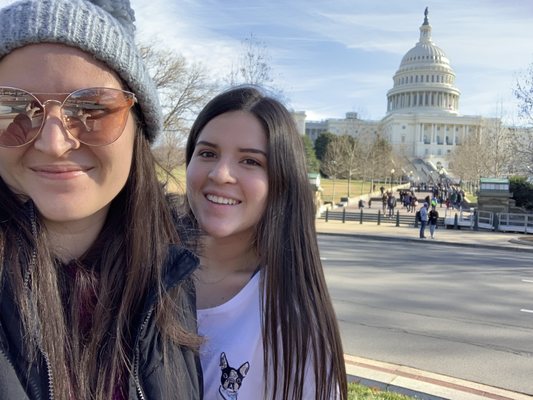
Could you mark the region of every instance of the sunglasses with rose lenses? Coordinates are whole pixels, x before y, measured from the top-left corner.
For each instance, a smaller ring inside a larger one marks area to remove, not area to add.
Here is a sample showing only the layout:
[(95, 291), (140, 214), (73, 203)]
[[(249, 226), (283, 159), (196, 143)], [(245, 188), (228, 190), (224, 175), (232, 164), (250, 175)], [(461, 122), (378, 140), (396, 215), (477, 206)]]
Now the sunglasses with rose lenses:
[[(60, 107), (63, 126), (69, 134), (81, 143), (90, 146), (104, 146), (112, 143), (118, 139), (123, 132), (131, 107), (137, 102), (134, 93), (118, 89), (100, 87), (79, 89), (71, 93), (31, 93), (21, 89), (9, 87), (0, 87), (0, 147), (14, 148), (25, 146), (34, 140), (40, 132), (46, 120), (45, 107), (53, 103)], [(59, 98), (64, 97), (63, 101), (50, 99), (42, 102), (36, 97), (51, 96)]]

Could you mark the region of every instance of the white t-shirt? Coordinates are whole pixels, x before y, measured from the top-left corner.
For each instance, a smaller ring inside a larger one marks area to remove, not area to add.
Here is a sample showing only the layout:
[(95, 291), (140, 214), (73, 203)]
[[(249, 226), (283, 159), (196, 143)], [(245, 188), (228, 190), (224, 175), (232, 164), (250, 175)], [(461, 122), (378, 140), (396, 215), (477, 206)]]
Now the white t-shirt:
[[(205, 338), (200, 350), (200, 359), (203, 371), (204, 389), (204, 399), (209, 400), (221, 399), (226, 400), (260, 400), (264, 398), (271, 400), (273, 387), (265, 382), (262, 332), (261, 327), (260, 272), (257, 272), (238, 294), (224, 304), (211, 308), (197, 310), (199, 334)], [(306, 367), (303, 390), (303, 399), (315, 398), (315, 382), (312, 370), (312, 357), (309, 356)], [(280, 391), (283, 387), (278, 387), (276, 399), (281, 399)], [(338, 393), (331, 398), (338, 399)], [(265, 385), (267, 389), (265, 396)]]
[(203, 371), (204, 387), (204, 396), (205, 400), (219, 399), (244, 400), (261, 399), (264, 387), (263, 343), (261, 329), (261, 309), (259, 291), (260, 273), (256, 273), (239, 293), (224, 304), (211, 308), (197, 310), (199, 334), (204, 337), (205, 341), (200, 350), (200, 357)]

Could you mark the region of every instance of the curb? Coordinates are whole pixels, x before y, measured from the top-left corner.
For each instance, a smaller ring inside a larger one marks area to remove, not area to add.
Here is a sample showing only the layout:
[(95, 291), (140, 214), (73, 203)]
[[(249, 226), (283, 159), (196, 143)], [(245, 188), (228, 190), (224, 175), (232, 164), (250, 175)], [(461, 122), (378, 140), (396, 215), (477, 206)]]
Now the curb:
[(349, 382), (356, 382), (368, 387), (375, 387), (381, 390), (393, 392), (424, 400), (480, 400), (484, 399), (503, 400), (522, 400), (533, 399), (531, 396), (502, 389), (433, 373), (419, 370), (405, 366), (381, 362), (345, 354), (345, 363)]

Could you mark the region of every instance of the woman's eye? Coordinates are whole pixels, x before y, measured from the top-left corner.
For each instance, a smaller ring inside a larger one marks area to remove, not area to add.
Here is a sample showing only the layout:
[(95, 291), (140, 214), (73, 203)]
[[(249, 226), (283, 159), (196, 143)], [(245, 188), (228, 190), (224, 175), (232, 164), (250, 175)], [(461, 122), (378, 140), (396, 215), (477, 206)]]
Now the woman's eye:
[(208, 151), (204, 150), (199, 152), (198, 151), (198, 155), (203, 158), (211, 158), (215, 156), (215, 155), (212, 151)]
[(260, 166), (261, 164), (257, 161), (253, 159), (247, 159), (243, 160), (243, 162), (244, 164), (253, 166), (254, 165)]

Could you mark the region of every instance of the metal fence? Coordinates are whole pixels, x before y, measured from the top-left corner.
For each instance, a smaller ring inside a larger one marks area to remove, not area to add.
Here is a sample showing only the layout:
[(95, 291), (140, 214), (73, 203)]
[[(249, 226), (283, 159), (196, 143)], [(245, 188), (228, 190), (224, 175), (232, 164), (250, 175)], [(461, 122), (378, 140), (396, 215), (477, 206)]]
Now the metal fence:
[(456, 228), (466, 227), (474, 230), (483, 229), (505, 232), (533, 233), (533, 214), (513, 213), (495, 213), (481, 210), (470, 209), (466, 210), (447, 210), (445, 214), (444, 223), (447, 226), (452, 226)]
[[(395, 226), (405, 225), (417, 227), (419, 224), (414, 215), (408, 215), (402, 214), (398, 211), (391, 217), (389, 217), (387, 212), (383, 213), (379, 209), (377, 213), (375, 212), (364, 212), (364, 208), (357, 211), (347, 211), (346, 207), (341, 210), (327, 210), (323, 212), (320, 218), (325, 220), (326, 223), (330, 220), (342, 221), (343, 223), (350, 222), (357, 222), (361, 224), (366, 223), (371, 223), (379, 225), (384, 224), (395, 224)], [(439, 218), (437, 225), (444, 226), (444, 218)]]
[[(506, 232), (533, 233), (533, 214), (503, 213), (495, 213), (487, 211), (472, 209), (454, 209), (450, 208), (445, 211), (444, 217), (439, 217), (437, 225), (451, 229), (460, 229), (465, 228), (475, 230), (483, 229), (488, 230)], [(416, 219), (414, 214), (410, 215), (401, 214), (398, 210), (391, 218), (380, 210), (376, 212), (366, 212), (362, 209), (355, 211), (348, 211), (345, 207), (341, 210), (327, 210), (321, 214), (320, 218), (328, 222), (329, 220), (342, 221), (343, 223), (354, 222), (361, 224), (365, 223), (382, 224), (393, 224), (397, 227), (403, 225), (418, 227), (419, 223)]]

